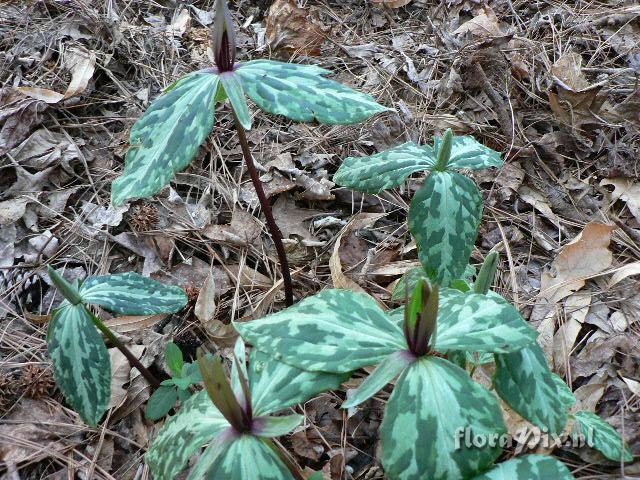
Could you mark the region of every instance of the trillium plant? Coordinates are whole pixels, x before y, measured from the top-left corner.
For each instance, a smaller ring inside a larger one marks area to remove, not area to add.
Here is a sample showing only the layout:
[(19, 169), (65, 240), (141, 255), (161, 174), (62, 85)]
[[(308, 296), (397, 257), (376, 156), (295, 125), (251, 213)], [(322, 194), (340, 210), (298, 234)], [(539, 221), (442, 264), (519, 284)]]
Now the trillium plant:
[(333, 178), (336, 183), (362, 192), (375, 193), (400, 185), (412, 173), (427, 170), (431, 172), (424, 183), (415, 194), (410, 205), (408, 224), (419, 248), (420, 261), (429, 277), (443, 286), (449, 286), (451, 282), (462, 277), (467, 267), (482, 216), (483, 206), (482, 195), (473, 180), (457, 171), (461, 169), (480, 169), (502, 166), (500, 154), (482, 145), (470, 136), (456, 136), (449, 128), (443, 137), (435, 137), (433, 146), (421, 146), (409, 142), (369, 157), (350, 157), (345, 160)]
[(89, 309), (88, 305), (97, 305), (116, 314), (137, 315), (146, 315), (177, 312), (187, 304), (187, 296), (181, 288), (166, 285), (135, 273), (94, 276), (89, 277), (82, 282), (71, 283), (50, 266), (49, 277), (65, 299), (53, 313), (47, 332), (48, 351), (53, 362), (55, 380), (65, 398), (87, 424), (95, 426), (106, 411), (111, 397), (111, 368), (110, 357), (100, 332), (115, 346), (119, 348), (133, 366), (138, 369), (153, 388), (161, 386), (158, 381), (126, 347), (110, 329)]
[(305, 371), (284, 363), (279, 362), (256, 350), (251, 351), (248, 367), (244, 344), (240, 338), (235, 347), (230, 379), (226, 375), (221, 359), (199, 353), (199, 365), (206, 390), (195, 394), (184, 403), (176, 415), (170, 418), (161, 429), (145, 459), (156, 480), (174, 480), (187, 465), (189, 458), (208, 443), (197, 463), (188, 474), (188, 480), (208, 479), (249, 480), (287, 480), (304, 478), (295, 463), (274, 439), (291, 431), (303, 422), (304, 416), (289, 412), (285, 415), (271, 416), (310, 398), (320, 392), (335, 388), (346, 379), (346, 375)]
[(158, 389), (154, 391), (148, 400), (146, 408), (146, 417), (152, 420), (156, 420), (166, 415), (174, 406), (179, 399), (182, 403), (192, 395), (191, 387), (202, 381), (198, 364), (189, 362), (185, 362), (182, 352), (176, 344), (168, 341), (165, 352), (165, 361), (169, 369), (172, 374), (171, 378), (162, 381)]
[[(574, 421), (573, 433), (584, 435), (589, 443), (613, 461), (630, 461), (631, 452), (614, 429), (592, 412), (572, 412), (575, 397), (560, 377), (551, 372), (534, 330), (508, 301), (490, 289), (499, 262), (495, 252), (488, 255), (473, 284), (468, 279), (470, 254), (476, 238), (483, 207), (482, 197), (473, 180), (454, 170), (484, 168), (502, 165), (499, 154), (479, 144), (471, 137), (455, 137), (450, 130), (428, 147), (408, 143), (370, 157), (347, 158), (334, 178), (340, 184), (366, 192), (375, 192), (401, 184), (413, 171), (430, 170), (430, 175), (413, 197), (409, 214), (409, 228), (416, 240), (422, 268), (408, 273), (400, 283), (407, 299), (404, 307), (385, 312), (372, 297), (346, 290), (328, 289), (280, 312), (255, 321), (234, 324), (244, 339), (275, 359), (317, 373), (348, 373), (372, 364), (377, 367), (347, 399), (342, 407), (353, 409), (395, 380), (393, 391), (386, 405), (381, 429), (383, 466), (390, 479), (412, 480), (429, 479), (573, 479), (565, 465), (549, 456), (529, 455), (496, 464), (504, 446), (499, 440), (507, 433), (499, 398), (555, 440), (566, 431), (569, 415)], [(491, 390), (474, 380), (473, 371), (482, 363), (496, 363)], [(484, 440), (481, 446), (463, 441), (469, 436)]]
[(293, 293), (288, 264), (280, 232), (272, 215), (271, 207), (262, 187), (250, 150), (246, 135), (252, 124), (251, 115), (247, 102), (247, 96), (259, 107), (267, 112), (284, 116), (296, 121), (332, 124), (351, 124), (363, 121), (375, 114), (389, 109), (380, 105), (371, 97), (324, 77), (329, 71), (313, 65), (301, 65), (261, 59), (240, 63), (236, 62), (236, 46), (233, 22), (225, 0), (216, 0), (216, 13), (213, 32), (213, 47), (215, 66), (190, 73), (169, 86), (161, 96), (153, 102), (144, 114), (132, 127), (123, 175), (114, 181), (112, 187), (112, 202), (117, 205), (136, 197), (148, 197), (156, 193), (169, 183), (175, 174), (188, 166), (214, 127), (216, 104), (229, 100), (238, 136), (247, 168), (265, 216), (280, 262), (287, 306), (293, 304)]

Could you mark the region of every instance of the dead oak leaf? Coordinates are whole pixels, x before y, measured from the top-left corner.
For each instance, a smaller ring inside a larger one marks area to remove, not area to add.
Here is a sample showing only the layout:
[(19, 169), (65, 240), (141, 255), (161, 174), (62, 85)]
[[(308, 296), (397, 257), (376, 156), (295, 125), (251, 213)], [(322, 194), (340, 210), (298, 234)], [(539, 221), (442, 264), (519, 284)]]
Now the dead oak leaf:
[(312, 10), (298, 7), (295, 0), (275, 0), (271, 6), (266, 18), (266, 39), (269, 46), (274, 50), (279, 49), (305, 55), (320, 55), (320, 48), (326, 37), (323, 27)]
[(611, 239), (611, 233), (618, 227), (600, 223), (589, 223), (579, 235), (564, 247), (551, 266), (555, 274), (550, 271), (545, 271), (542, 275), (540, 296), (552, 302), (557, 302), (583, 287), (586, 283), (586, 279), (603, 271), (611, 266), (613, 258), (612, 252), (608, 249)]

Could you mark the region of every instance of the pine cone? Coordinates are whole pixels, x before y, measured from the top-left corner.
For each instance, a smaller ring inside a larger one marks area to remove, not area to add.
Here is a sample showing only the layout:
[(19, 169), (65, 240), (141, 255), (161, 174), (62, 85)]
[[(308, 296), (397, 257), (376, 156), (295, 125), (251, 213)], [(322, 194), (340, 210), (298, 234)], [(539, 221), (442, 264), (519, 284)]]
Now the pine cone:
[(42, 367), (36, 364), (30, 364), (24, 367), (23, 367), (20, 380), (20, 388), (25, 396), (35, 399), (39, 399), (44, 397), (50, 395), (55, 387), (55, 382), (52, 376), (50, 369)]
[(141, 202), (133, 206), (129, 212), (128, 219), (131, 226), (134, 230), (141, 232), (147, 231), (155, 229), (158, 225), (159, 216), (157, 207), (149, 202)]

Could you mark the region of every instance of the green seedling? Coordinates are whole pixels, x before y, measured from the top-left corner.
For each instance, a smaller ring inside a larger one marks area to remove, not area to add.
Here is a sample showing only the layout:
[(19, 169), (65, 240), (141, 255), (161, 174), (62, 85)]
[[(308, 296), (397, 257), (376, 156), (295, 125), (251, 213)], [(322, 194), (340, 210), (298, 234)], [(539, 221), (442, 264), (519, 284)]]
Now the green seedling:
[(337, 387), (345, 379), (345, 375), (309, 372), (274, 360), (256, 350), (251, 352), (248, 368), (244, 344), (240, 338), (235, 346), (230, 381), (226, 374), (221, 359), (199, 353), (199, 364), (206, 389), (186, 400), (176, 415), (170, 418), (160, 431), (145, 458), (156, 480), (174, 480), (185, 467), (190, 457), (208, 444), (187, 479), (287, 480), (303, 478), (297, 467), (272, 439), (290, 432), (303, 421), (303, 416), (298, 414), (271, 416), (310, 398), (317, 393)]
[(126, 156), (124, 173), (112, 184), (112, 202), (117, 205), (136, 197), (149, 197), (167, 185), (175, 174), (188, 166), (214, 127), (216, 104), (229, 100), (234, 116), (236, 128), (246, 165), (263, 210), (281, 264), (287, 305), (293, 304), (293, 295), (288, 265), (280, 233), (273, 217), (270, 204), (263, 190), (250, 150), (245, 131), (251, 128), (252, 123), (247, 96), (260, 108), (270, 113), (281, 115), (296, 121), (330, 124), (351, 124), (361, 122), (375, 114), (389, 109), (380, 105), (371, 97), (324, 77), (330, 72), (317, 66), (286, 63), (264, 59), (236, 63), (236, 48), (233, 22), (225, 1), (216, 0), (216, 14), (213, 30), (213, 50), (216, 66), (190, 73), (167, 88), (164, 94), (153, 102), (142, 117), (135, 123), (130, 133), (130, 148)]
[(110, 357), (103, 339), (98, 330), (122, 352), (134, 367), (138, 369), (151, 385), (156, 388), (160, 386), (158, 381), (140, 362), (102, 321), (88, 309), (88, 304), (98, 305), (114, 313), (129, 315), (147, 315), (178, 312), (187, 304), (187, 296), (181, 288), (166, 285), (135, 273), (128, 273), (88, 277), (84, 282), (72, 284), (50, 266), (47, 270), (52, 281), (66, 299), (53, 313), (47, 332), (48, 350), (53, 362), (55, 380), (68, 402), (88, 425), (95, 426), (106, 411), (111, 395), (111, 368)]
[(202, 379), (198, 364), (184, 361), (183, 355), (179, 347), (174, 342), (169, 342), (166, 347), (165, 354), (165, 360), (172, 375), (172, 377), (161, 382), (161, 386), (151, 395), (147, 403), (146, 410), (146, 417), (152, 420), (157, 420), (165, 416), (174, 406), (179, 399), (182, 403), (190, 398), (192, 393), (191, 390), (192, 385), (198, 384)]

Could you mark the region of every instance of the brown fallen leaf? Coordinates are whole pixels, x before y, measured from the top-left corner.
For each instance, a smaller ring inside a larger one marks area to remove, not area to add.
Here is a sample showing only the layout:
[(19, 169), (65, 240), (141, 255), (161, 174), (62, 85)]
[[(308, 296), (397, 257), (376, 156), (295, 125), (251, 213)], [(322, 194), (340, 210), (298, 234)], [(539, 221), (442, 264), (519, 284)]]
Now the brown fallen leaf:
[[(564, 55), (550, 68), (555, 81), (555, 91), (548, 91), (549, 102), (551, 109), (563, 123), (579, 128), (586, 124), (593, 123), (600, 123), (601, 111), (605, 105), (607, 95), (599, 95), (604, 84), (590, 85), (582, 73), (582, 56), (571, 52)], [(602, 113), (607, 113), (611, 108), (607, 106)]]
[(274, 50), (279, 49), (304, 55), (320, 55), (320, 48), (326, 37), (323, 26), (312, 10), (298, 7), (295, 0), (275, 0), (269, 9), (266, 19), (266, 39), (269, 46)]
[(544, 297), (551, 302), (557, 302), (583, 287), (589, 277), (596, 275), (611, 266), (613, 258), (612, 253), (608, 248), (611, 240), (611, 233), (618, 227), (600, 223), (589, 223), (579, 235), (572, 241), (564, 246), (562, 250), (552, 264), (553, 274), (550, 270), (543, 272), (541, 282), (540, 297)]
[(281, 195), (273, 205), (273, 214), (285, 240), (293, 236), (301, 238), (303, 245), (313, 246), (318, 244), (318, 240), (309, 230), (304, 224), (315, 216), (327, 213), (321, 211), (305, 209), (298, 207), (295, 203), (294, 199), (289, 195)]
[(343, 273), (342, 265), (340, 257), (340, 250), (342, 239), (351, 232), (363, 228), (371, 226), (379, 219), (385, 216), (387, 213), (359, 213), (353, 217), (351, 221), (337, 238), (335, 242), (333, 252), (330, 258), (329, 263), (333, 285), (336, 288), (348, 289), (356, 292), (367, 293), (360, 285)]
[(470, 33), (475, 37), (486, 38), (503, 36), (504, 32), (500, 29), (499, 21), (494, 11), (488, 6), (484, 6), (479, 12), (479, 13), (470, 20), (464, 23), (454, 31), (454, 35), (462, 35), (466, 33)]
[(154, 315), (133, 316), (129, 315), (118, 316), (104, 321), (105, 324), (112, 330), (117, 333), (124, 334), (145, 329), (149, 329), (167, 317), (167, 314), (156, 314)]
[(26, 138), (33, 127), (42, 121), (42, 114), (48, 107), (47, 103), (27, 96), (15, 89), (9, 88), (2, 88), (0, 91), (0, 125), (2, 126), (0, 130), (0, 155), (4, 155), (8, 151), (15, 146), (19, 144)]
[(72, 77), (65, 93), (61, 94), (49, 89), (34, 87), (18, 87), (19, 91), (24, 94), (35, 99), (43, 101), (49, 104), (54, 104), (66, 99), (80, 95), (85, 91), (92, 77), (95, 70), (96, 56), (95, 52), (90, 51), (83, 47), (72, 47), (65, 50), (62, 63), (62, 67), (70, 72)]
[(203, 234), (208, 238), (216, 242), (225, 243), (233, 245), (242, 246), (252, 245), (260, 236), (262, 231), (262, 227), (256, 218), (248, 212), (238, 208), (233, 212), (230, 224), (226, 225), (209, 225), (204, 229)]
[(217, 298), (220, 293), (216, 291), (215, 278), (211, 272), (206, 278), (199, 292), (194, 309), (194, 314), (204, 325), (215, 318)]
[(636, 183), (629, 179), (625, 178), (605, 178), (600, 183), (601, 186), (613, 186), (614, 190), (611, 194), (612, 200), (615, 201), (620, 200), (626, 203), (629, 210), (638, 222), (640, 222), (640, 184)]
[[(132, 368), (128, 360), (121, 351), (116, 348), (109, 349), (112, 373), (111, 382), (111, 396), (109, 404), (109, 408), (114, 408), (120, 406), (124, 401), (127, 395), (127, 390), (123, 387), (131, 380), (130, 375)], [(128, 347), (131, 353), (139, 360), (146, 347), (143, 345), (129, 345)]]

